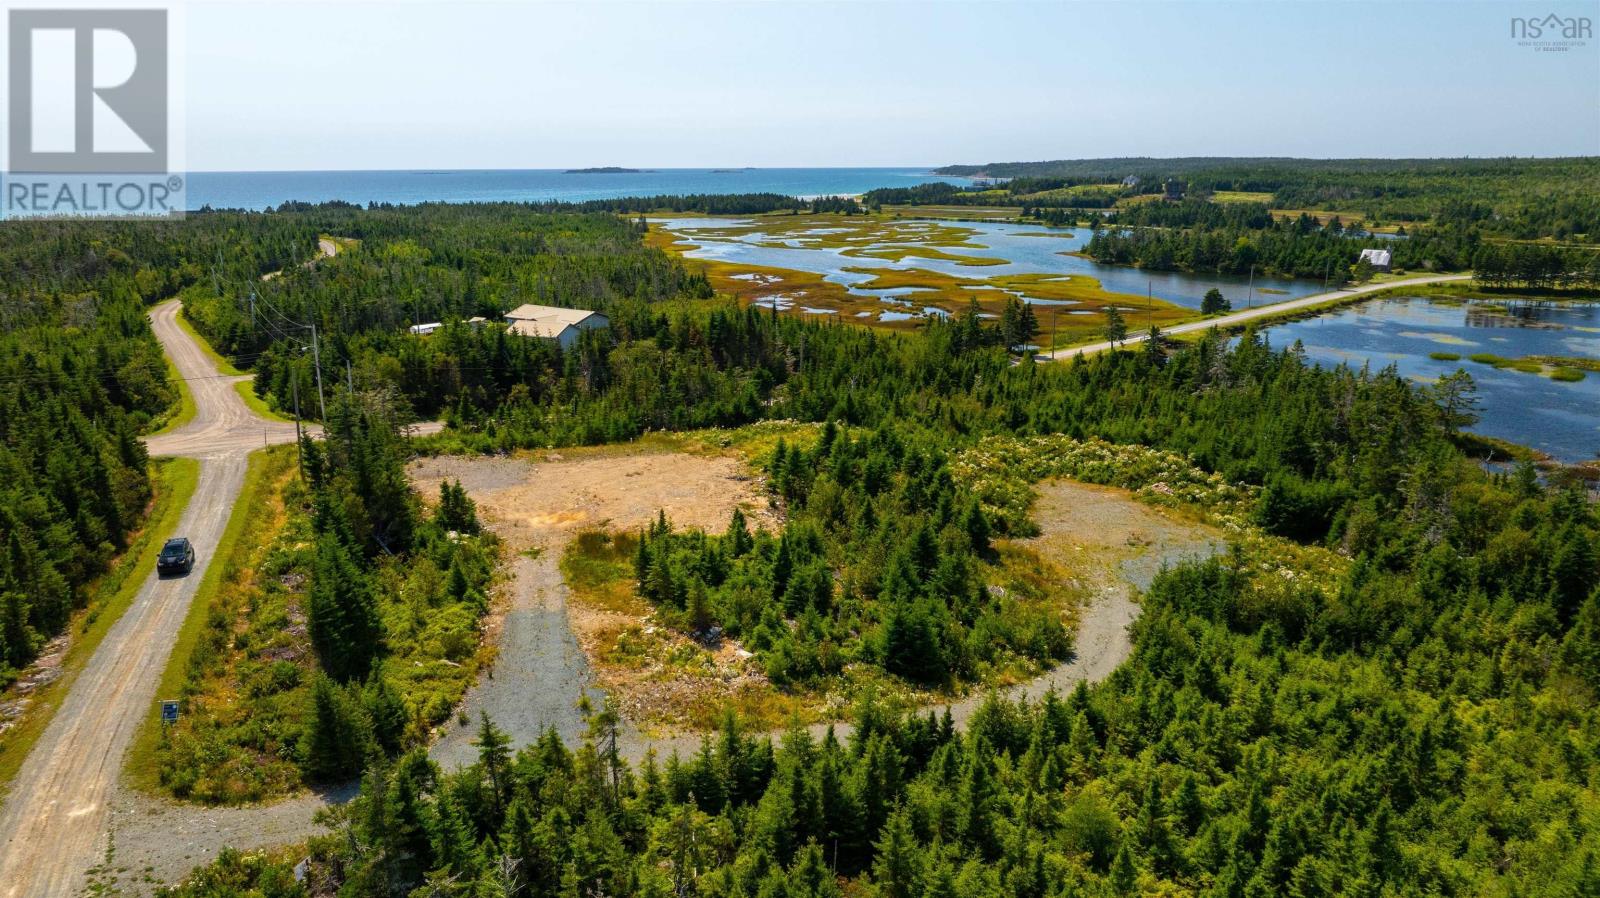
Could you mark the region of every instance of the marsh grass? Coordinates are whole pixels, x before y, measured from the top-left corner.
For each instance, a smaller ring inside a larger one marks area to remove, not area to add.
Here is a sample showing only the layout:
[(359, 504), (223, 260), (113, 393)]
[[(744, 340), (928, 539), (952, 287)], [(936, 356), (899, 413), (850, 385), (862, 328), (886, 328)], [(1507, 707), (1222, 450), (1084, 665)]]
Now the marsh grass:
[(1477, 353), (1467, 357), (1473, 362), (1489, 365), (1501, 370), (1513, 370), (1523, 373), (1540, 374), (1559, 382), (1577, 382), (1585, 379), (1585, 370), (1600, 371), (1600, 360), (1577, 357), (1531, 356), (1523, 358), (1509, 358), (1490, 353)]
[[(976, 299), (980, 312), (997, 317), (1010, 299), (1020, 297), (1041, 302), (1034, 310), (1041, 326), (1038, 343), (1062, 346), (1097, 338), (1104, 325), (1101, 315), (1108, 304), (1137, 311), (1138, 327), (1167, 326), (1192, 317), (1194, 311), (1148, 297), (1107, 291), (1092, 276), (1043, 273), (983, 277), (980, 273), (962, 277), (919, 268), (895, 269), (849, 266), (844, 270), (872, 277), (857, 289), (880, 290), (913, 287), (919, 292), (895, 298), (899, 303), (851, 293), (844, 285), (828, 281), (821, 273), (709, 260), (685, 260), (701, 267), (718, 293), (733, 296), (743, 303), (781, 296), (794, 306), (780, 314), (809, 315), (802, 308), (820, 309), (841, 322), (907, 332), (926, 325), (920, 311), (926, 306), (959, 315)], [(704, 229), (683, 236), (653, 226), (646, 239), (649, 244), (680, 254), (694, 247), (758, 234), (771, 239), (762, 242), (779, 247), (798, 240), (803, 248), (838, 252), (845, 256), (899, 259), (910, 257), (949, 261), (979, 269), (1005, 260), (960, 254), (961, 247), (974, 248), (972, 229), (942, 221), (899, 219), (883, 216), (797, 215), (741, 216), (739, 225)], [(899, 313), (886, 320), (880, 317), (883, 312)]]

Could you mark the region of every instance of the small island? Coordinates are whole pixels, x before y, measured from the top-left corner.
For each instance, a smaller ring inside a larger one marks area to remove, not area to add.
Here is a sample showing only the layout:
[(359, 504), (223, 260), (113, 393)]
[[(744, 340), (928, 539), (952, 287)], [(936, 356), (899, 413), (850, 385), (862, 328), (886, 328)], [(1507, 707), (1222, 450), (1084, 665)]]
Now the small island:
[(602, 167), (597, 167), (573, 169), (569, 169), (564, 173), (571, 174), (613, 174), (636, 173), (643, 173), (643, 170), (623, 167), (611, 166), (606, 166)]

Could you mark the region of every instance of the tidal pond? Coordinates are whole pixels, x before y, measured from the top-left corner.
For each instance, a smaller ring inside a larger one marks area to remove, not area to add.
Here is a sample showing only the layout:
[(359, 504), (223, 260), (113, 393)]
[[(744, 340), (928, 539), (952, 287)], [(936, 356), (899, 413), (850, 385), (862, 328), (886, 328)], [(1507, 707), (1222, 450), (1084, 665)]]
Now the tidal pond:
[(1318, 316), (1265, 328), (1262, 332), (1274, 349), (1300, 343), (1308, 360), (1326, 365), (1372, 366), (1373, 371), (1393, 364), (1402, 376), (1424, 384), (1462, 368), (1476, 381), (1481, 419), (1474, 431), (1531, 447), (1567, 463), (1594, 459), (1600, 450), (1600, 372), (1587, 372), (1580, 380), (1562, 381), (1548, 376), (1557, 369), (1551, 363), (1525, 362), (1522, 371), (1508, 363), (1537, 357), (1600, 360), (1600, 302), (1541, 302), (1525, 300), (1434, 300), (1419, 298), (1383, 298), (1339, 309)]

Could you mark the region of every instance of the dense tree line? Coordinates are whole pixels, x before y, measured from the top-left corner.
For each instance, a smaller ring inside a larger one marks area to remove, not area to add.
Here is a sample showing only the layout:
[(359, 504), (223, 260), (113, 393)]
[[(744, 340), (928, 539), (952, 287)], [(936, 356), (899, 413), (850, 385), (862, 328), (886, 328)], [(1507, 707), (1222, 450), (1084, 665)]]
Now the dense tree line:
[(959, 729), (947, 714), (894, 714), (869, 699), (856, 709), (848, 737), (792, 730), (775, 740), (745, 733), (732, 718), (694, 754), (627, 764), (617, 753), (615, 713), (596, 713), (582, 745), (569, 750), (553, 733), (515, 753), (491, 720), (479, 721), (479, 763), (445, 773), (419, 752), (368, 768), (360, 797), (335, 817), (336, 833), (312, 843), (304, 884), (290, 876), (290, 859), (226, 854), (175, 895), (191, 898), (244, 894), (291, 898), (336, 890), (345, 895), (875, 896), (1307, 896), (1531, 894), (1579, 898), (1600, 889), (1594, 769), (1600, 628), (1595, 549), (1600, 523), (1580, 492), (1543, 489), (1531, 472), (1488, 478), (1440, 442), (1427, 439), (1405, 470), (1423, 483), (1354, 499), (1391, 506), (1359, 528), (1350, 569), (1332, 595), (1220, 557), (1160, 574), (1144, 598), (1132, 657), (1106, 682), (1024, 705), (991, 698)]
[[(1372, 159), (1202, 158), (1136, 158), (1098, 159), (944, 167), (937, 174), (1011, 178), (1012, 194), (1036, 186), (1045, 188), (1137, 178), (1139, 184), (1120, 193), (1155, 193), (1168, 177), (1185, 181), (1191, 194), (1231, 191), (1272, 193), (1272, 209), (1311, 209), (1359, 213), (1367, 222), (1430, 224), (1439, 228), (1469, 224), (1480, 233), (1514, 239), (1554, 238), (1562, 241), (1600, 241), (1600, 157), (1541, 159)], [(1046, 206), (1053, 202), (1041, 197), (1011, 200), (990, 196), (991, 203)], [(1086, 208), (1095, 204), (1075, 202), (1068, 204)]]
[[(1592, 190), (1574, 189), (1581, 185), (1594, 186), (1600, 178), (1598, 157), (1467, 159), (1360, 159), (1226, 158), (1195, 157), (1166, 159), (1148, 158), (1095, 159), (944, 167), (935, 171), (942, 174), (1016, 179), (1058, 179), (1063, 183), (1115, 182), (1133, 176), (1148, 189), (1173, 176), (1186, 182), (1191, 191), (1233, 191), (1273, 193), (1273, 208), (1355, 210), (1372, 219), (1401, 222), (1457, 219), (1464, 204), (1488, 211), (1482, 219), (1498, 218), (1497, 232), (1516, 237), (1597, 235), (1600, 207)], [(1529, 227), (1540, 230), (1538, 234), (1517, 232)]]
[(62, 632), (72, 612), (85, 604), (87, 586), (102, 572), (141, 522), (151, 494), (146, 455), (137, 435), (165, 413), (177, 395), (144, 315), (143, 301), (160, 296), (171, 284), (113, 247), (80, 238), (70, 227), (17, 224), (0, 232), (0, 441), (0, 687), (7, 686), (47, 640)]
[[(415, 696), (407, 706), (391, 679), (404, 674), (387, 668), (383, 660), (403, 637), (395, 628), (420, 626), (429, 617), (448, 618), (463, 606), (473, 621), (486, 610), (491, 556), (470, 537), (479, 530), (474, 506), (456, 484), (445, 484), (433, 516), (422, 515), (404, 472), (405, 455), (394, 423), (385, 410), (342, 392), (328, 423), (326, 441), (303, 440), (301, 448), (312, 509), (313, 554), (305, 602), (306, 625), (318, 664), (310, 712), (305, 720), (299, 759), (309, 781), (338, 781), (356, 774), (369, 761), (426, 740), (428, 726), (438, 722), (444, 708), (429, 707), (425, 696)], [(420, 563), (444, 579), (443, 589), (429, 589), (426, 581), (389, 585), (398, 596), (381, 598), (382, 581)]]
[(717, 194), (663, 195), (582, 201), (574, 203), (546, 203), (534, 204), (539, 210), (549, 212), (611, 212), (615, 213), (686, 212), (711, 215), (756, 214), (783, 211), (799, 212), (808, 209), (808, 203), (796, 197), (773, 193), (752, 193), (748, 194)]
[(1411, 270), (1457, 270), (1469, 267), (1481, 242), (1475, 231), (1417, 231), (1404, 240), (1346, 235), (1342, 228), (1318, 226), (1310, 216), (1282, 219), (1262, 227), (1227, 226), (1184, 228), (1120, 228), (1120, 214), (1094, 233), (1083, 251), (1096, 261), (1112, 264), (1136, 265), (1143, 268), (1243, 275), (1252, 270), (1294, 277), (1333, 278), (1336, 284), (1349, 275), (1363, 248), (1379, 248), (1392, 252), (1392, 268)]
[(1545, 290), (1600, 290), (1600, 252), (1587, 250), (1572, 250), (1536, 244), (1485, 244), (1473, 256), (1472, 265), (1476, 281), (1491, 287)]

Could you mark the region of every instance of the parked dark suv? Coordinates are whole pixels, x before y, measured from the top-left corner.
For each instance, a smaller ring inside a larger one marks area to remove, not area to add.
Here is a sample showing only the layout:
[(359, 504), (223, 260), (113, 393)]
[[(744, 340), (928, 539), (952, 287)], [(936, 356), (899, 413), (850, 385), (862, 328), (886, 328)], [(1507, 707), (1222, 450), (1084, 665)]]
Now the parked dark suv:
[(160, 574), (187, 573), (191, 571), (195, 560), (195, 552), (188, 538), (171, 538), (165, 543), (157, 561), (157, 569)]

